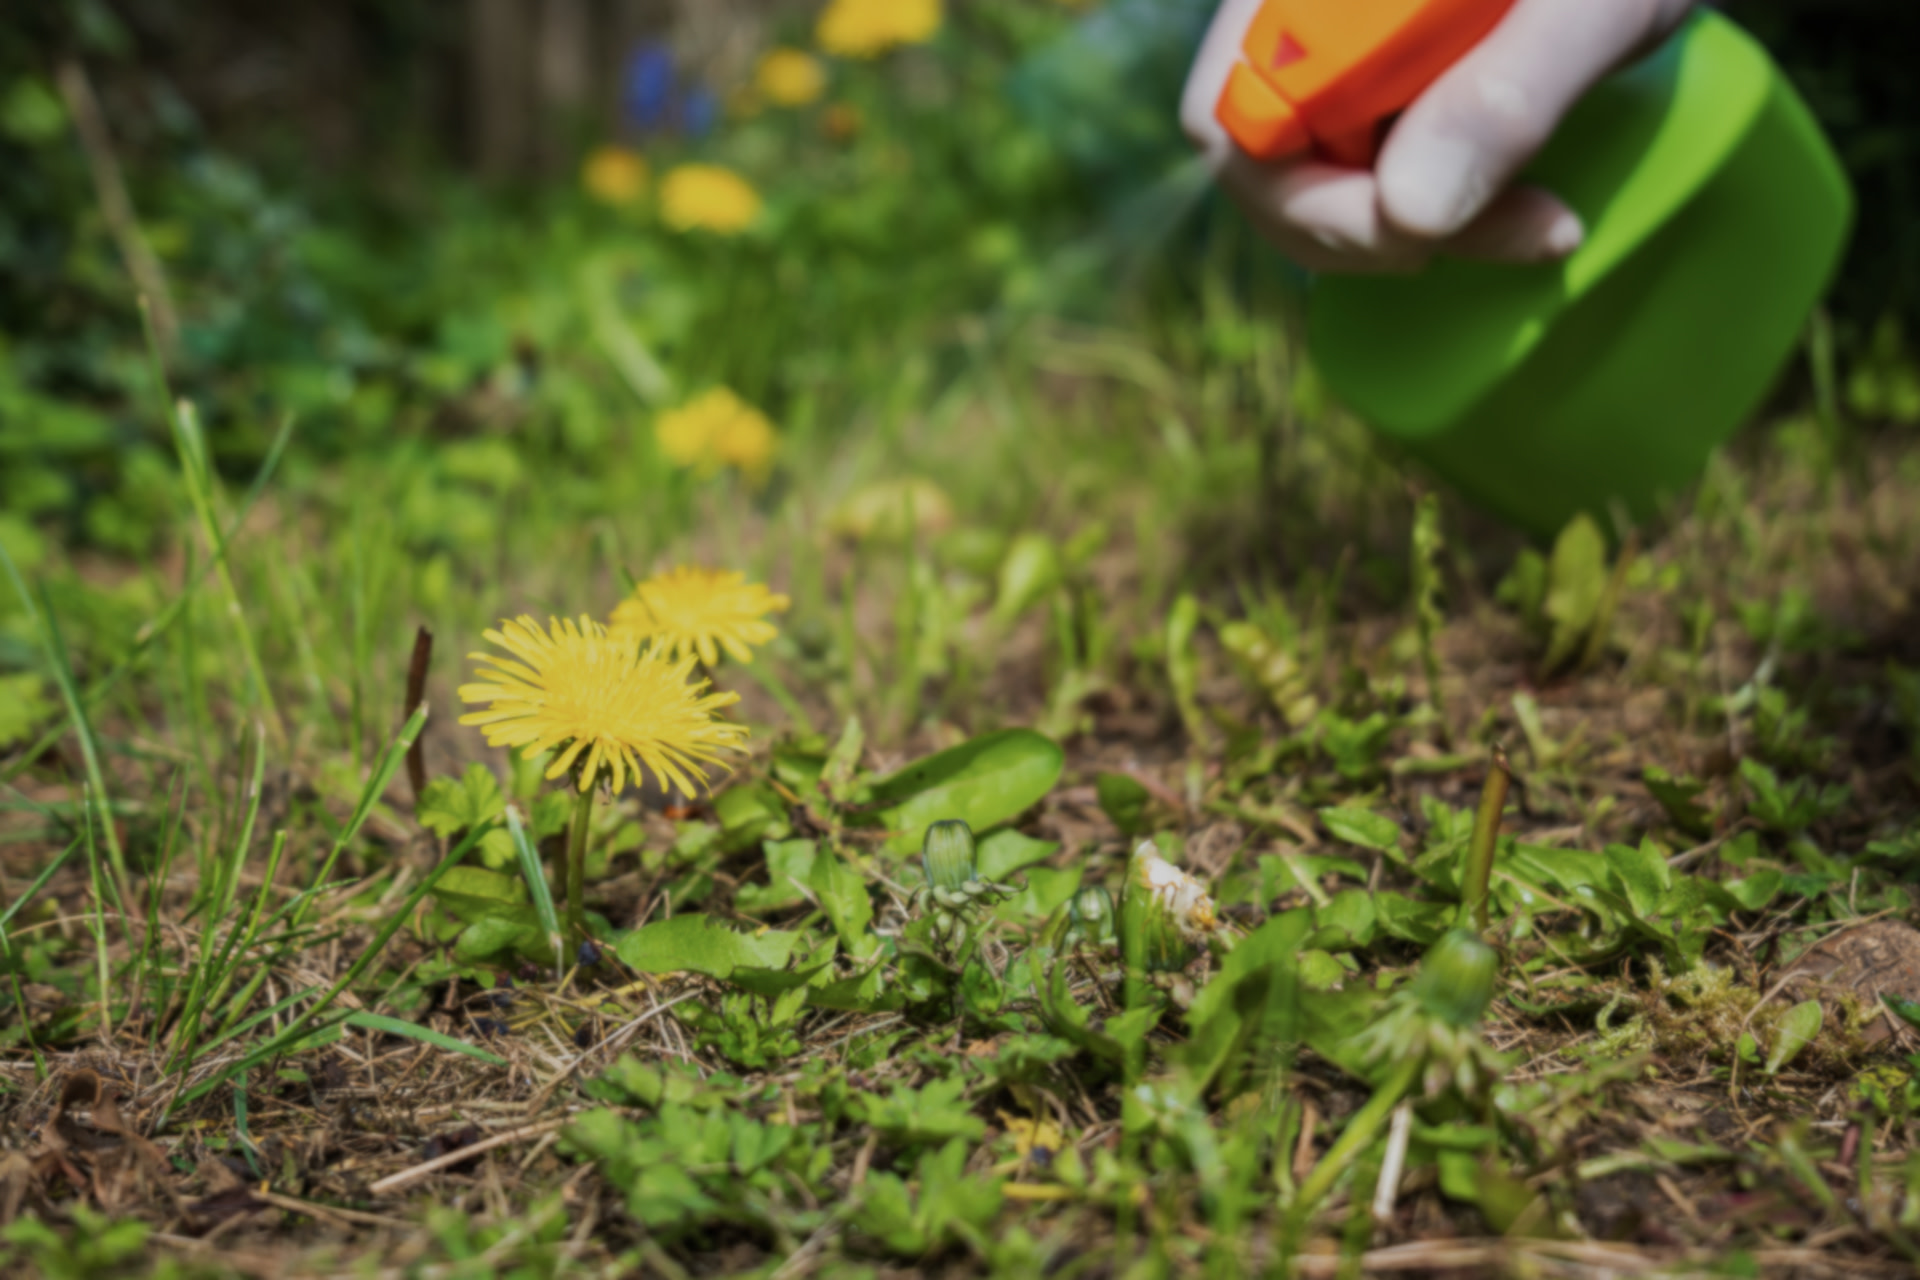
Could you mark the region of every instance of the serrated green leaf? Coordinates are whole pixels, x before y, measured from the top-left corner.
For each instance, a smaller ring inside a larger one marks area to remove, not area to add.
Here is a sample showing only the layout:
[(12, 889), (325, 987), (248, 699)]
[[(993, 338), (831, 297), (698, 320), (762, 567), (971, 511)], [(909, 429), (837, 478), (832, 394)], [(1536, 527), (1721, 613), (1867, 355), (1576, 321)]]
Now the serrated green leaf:
[(516, 906), (527, 902), (527, 886), (520, 877), (479, 867), (457, 866), (447, 872), (436, 887), (433, 897), (445, 908), (461, 919), (471, 919), (503, 906)]
[(817, 844), (809, 839), (768, 841), (763, 846), (768, 878), (767, 885), (750, 884), (743, 886), (735, 897), (735, 908), (744, 914), (761, 915), (795, 906), (805, 901), (804, 885), (808, 887), (817, 862)]
[(1767, 868), (1742, 879), (1723, 882), (1722, 888), (1745, 910), (1757, 911), (1765, 908), (1780, 891), (1785, 878), (1780, 871)]
[(898, 998), (889, 991), (884, 969), (876, 968), (865, 973), (813, 988), (809, 997), (810, 1004), (820, 1008), (864, 1012), (882, 1012), (898, 1007)]
[(1307, 946), (1333, 950), (1347, 950), (1368, 945), (1373, 939), (1377, 924), (1377, 915), (1373, 895), (1364, 889), (1354, 889), (1335, 894), (1327, 904), (1312, 908), (1315, 930), (1308, 942)]
[(976, 1140), (985, 1133), (985, 1123), (973, 1114), (963, 1096), (967, 1081), (961, 1074), (935, 1080), (919, 1090), (897, 1084), (889, 1097), (865, 1096), (859, 1104), (867, 1122), (885, 1138), (900, 1145), (920, 1145), (944, 1142), (952, 1138)]
[(1769, 1052), (1764, 1069), (1770, 1076), (1792, 1062), (1819, 1034), (1823, 1020), (1822, 1008), (1818, 999), (1809, 999), (1793, 1006), (1782, 1016), (1775, 1029), (1774, 1042)]
[(1672, 881), (1672, 873), (1660, 852), (1650, 844), (1644, 843), (1639, 846), (1609, 845), (1602, 853), (1614, 877), (1617, 888), (1624, 893), (1635, 914), (1645, 920), (1658, 914)]
[(1041, 840), (1012, 829), (1002, 829), (979, 840), (976, 847), (976, 865), (979, 876), (986, 881), (1002, 881), (1028, 867), (1046, 860), (1060, 849), (1059, 842)]
[(1045, 918), (1068, 901), (1079, 888), (1084, 869), (1080, 867), (1063, 868), (1036, 868), (1029, 872), (1026, 886), (1022, 891), (995, 908), (995, 915), (1001, 919), (1018, 922)]
[(829, 940), (823, 952), (818, 950), (806, 960), (792, 967), (739, 965), (728, 976), (726, 980), (752, 994), (768, 998), (777, 997), (803, 1001), (800, 991), (829, 968), (838, 943)]
[[(416, 815), (421, 824), (443, 838), (449, 838), (488, 821), (500, 819), (504, 813), (505, 799), (496, 777), (485, 764), (471, 763), (460, 779), (436, 778), (430, 780), (420, 798)], [(515, 850), (508, 832), (502, 827), (486, 834), (477, 850), (487, 867), (503, 867), (514, 861)], [(566, 799), (560, 795), (561, 827), (566, 824)]]
[(1102, 771), (1096, 776), (1095, 785), (1099, 806), (1124, 836), (1136, 836), (1146, 834), (1151, 825), (1148, 813), (1152, 798), (1146, 787), (1129, 774)]
[(1043, 798), (1057, 781), (1064, 764), (1064, 754), (1056, 743), (1032, 730), (1015, 729), (986, 734), (917, 762), (872, 785), (871, 800), (879, 808), (875, 818), (890, 831), (885, 847), (901, 857), (918, 851), (927, 826), (942, 819), (960, 819), (977, 833), (1010, 820)]
[(564, 833), (570, 820), (573, 805), (571, 796), (565, 791), (548, 790), (543, 792), (533, 800), (530, 806), (528, 830), (535, 842)]
[(1401, 856), (1401, 829), (1391, 818), (1373, 811), (1344, 807), (1331, 807), (1318, 810), (1320, 821), (1334, 837), (1347, 843), (1385, 853), (1399, 860)]
[(1662, 807), (1677, 829), (1697, 839), (1703, 839), (1712, 833), (1711, 814), (1696, 799), (1705, 791), (1704, 785), (1690, 778), (1676, 778), (1657, 766), (1648, 766), (1643, 773), (1643, 782), (1649, 792)]
[(833, 926), (847, 954), (859, 960), (868, 959), (879, 947), (882, 940), (868, 929), (873, 913), (867, 883), (856, 870), (830, 851), (817, 856), (809, 869), (809, 887)]
[(510, 952), (539, 964), (552, 964), (554, 956), (547, 934), (533, 907), (524, 905), (517, 907), (497, 907), (472, 919), (461, 932), (454, 946), (454, 959), (465, 964), (481, 963)]
[(1383, 891), (1375, 895), (1375, 910), (1380, 931), (1389, 936), (1424, 946), (1433, 943), (1448, 930), (1456, 913), (1452, 906), (1441, 903), (1417, 902), (1397, 893)]
[(770, 786), (764, 783), (753, 783), (728, 788), (713, 801), (713, 813), (721, 825), (722, 837), (720, 845), (723, 852), (736, 852), (750, 848), (765, 840), (784, 840), (790, 830), (786, 804)]
[(436, 778), (429, 781), (418, 805), (417, 816), (420, 823), (444, 838), (498, 815), (505, 805), (497, 779), (484, 764), (472, 763), (460, 779)]
[(1300, 980), (1308, 989), (1325, 990), (1339, 986), (1349, 976), (1348, 972), (1331, 953), (1318, 949), (1309, 949), (1301, 952), (1298, 958)]
[(619, 958), (630, 967), (644, 973), (694, 972), (721, 979), (729, 978), (737, 968), (780, 969), (787, 964), (800, 933), (765, 929), (752, 933), (739, 932), (705, 914), (694, 913), (643, 926), (622, 936), (614, 947)]

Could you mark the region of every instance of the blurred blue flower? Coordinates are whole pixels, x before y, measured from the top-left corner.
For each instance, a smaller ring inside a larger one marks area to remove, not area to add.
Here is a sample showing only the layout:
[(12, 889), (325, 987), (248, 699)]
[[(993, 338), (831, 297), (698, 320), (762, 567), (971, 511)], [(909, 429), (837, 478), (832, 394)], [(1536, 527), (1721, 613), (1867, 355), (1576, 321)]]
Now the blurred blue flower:
[(694, 82), (682, 88), (671, 47), (658, 41), (637, 45), (627, 59), (622, 86), (622, 107), (628, 125), (642, 132), (673, 130), (695, 138), (709, 133), (719, 121), (720, 106), (712, 91)]
[(687, 91), (680, 104), (679, 121), (682, 131), (689, 137), (700, 137), (711, 131), (719, 118), (719, 104), (714, 95), (703, 86), (694, 86)]
[(666, 125), (672, 109), (676, 75), (672, 51), (665, 45), (654, 41), (638, 45), (629, 56), (623, 80), (622, 106), (629, 123), (642, 130), (649, 130)]

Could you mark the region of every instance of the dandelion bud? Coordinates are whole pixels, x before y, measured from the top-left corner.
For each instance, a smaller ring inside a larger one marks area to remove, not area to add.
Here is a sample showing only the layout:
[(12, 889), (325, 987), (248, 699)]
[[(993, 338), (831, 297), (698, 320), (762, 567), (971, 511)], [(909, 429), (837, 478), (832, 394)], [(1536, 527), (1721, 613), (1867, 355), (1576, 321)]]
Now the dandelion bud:
[(1105, 887), (1097, 884), (1081, 887), (1070, 901), (1069, 910), (1070, 923), (1075, 937), (1086, 942), (1099, 943), (1111, 941), (1115, 930), (1115, 907), (1110, 893)]
[(962, 820), (950, 819), (931, 823), (926, 831), (923, 844), (923, 864), (929, 886), (936, 890), (956, 890), (977, 879), (975, 841), (968, 824)]
[(1498, 953), (1473, 931), (1456, 929), (1447, 933), (1429, 949), (1411, 988), (1420, 1007), (1429, 1015), (1458, 1029), (1477, 1024), (1491, 1000), (1498, 967)]
[(1183, 969), (1218, 928), (1214, 905), (1201, 882), (1162, 858), (1151, 841), (1143, 841), (1137, 848), (1130, 863), (1120, 911), (1120, 929), (1123, 953), (1152, 973)]

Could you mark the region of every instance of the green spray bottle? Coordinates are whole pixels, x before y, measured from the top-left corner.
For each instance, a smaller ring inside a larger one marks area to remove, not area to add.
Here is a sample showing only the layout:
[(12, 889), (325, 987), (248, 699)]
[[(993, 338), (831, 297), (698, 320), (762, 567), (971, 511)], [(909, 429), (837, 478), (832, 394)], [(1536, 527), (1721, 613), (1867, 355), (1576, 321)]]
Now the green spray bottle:
[[(1766, 51), (1729, 19), (1703, 9), (1649, 56), (1597, 85), (1573, 108), (1523, 176), (1572, 206), (1588, 230), (1583, 244), (1564, 261), (1520, 266), (1440, 258), (1413, 276), (1327, 276), (1316, 280), (1308, 303), (1308, 344), (1316, 367), (1341, 401), (1474, 502), (1536, 536), (1549, 537), (1576, 514), (1645, 520), (1696, 479), (1710, 454), (1752, 413), (1785, 363), (1839, 260), (1852, 218), (1852, 197), (1841, 166), (1813, 117)], [(1269, 159), (1308, 147), (1347, 163), (1367, 163), (1387, 123), (1499, 19), (1510, 0), (1269, 0), (1253, 23), (1215, 113), (1244, 151)]]

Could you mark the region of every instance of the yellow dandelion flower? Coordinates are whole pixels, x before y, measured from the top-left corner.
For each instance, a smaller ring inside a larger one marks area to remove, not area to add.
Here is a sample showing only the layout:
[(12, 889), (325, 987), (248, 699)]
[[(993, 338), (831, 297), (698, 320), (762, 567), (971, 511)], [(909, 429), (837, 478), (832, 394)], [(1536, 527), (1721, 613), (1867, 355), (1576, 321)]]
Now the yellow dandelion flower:
[(943, 0), (832, 0), (816, 24), (815, 37), (821, 48), (834, 55), (852, 58), (873, 58), (898, 45), (923, 43), (932, 37), (943, 21)]
[(640, 155), (626, 148), (608, 145), (595, 148), (587, 157), (582, 167), (581, 182), (588, 194), (605, 203), (618, 206), (629, 205), (638, 200), (645, 190), (648, 174), (646, 162)]
[(662, 412), (655, 421), (655, 439), (662, 453), (675, 464), (710, 474), (725, 466), (734, 466), (756, 480), (765, 476), (778, 445), (777, 434), (765, 415), (724, 387), (710, 389), (679, 407)]
[(756, 482), (764, 478), (770, 467), (777, 444), (777, 438), (770, 422), (759, 411), (743, 406), (744, 411), (733, 414), (718, 425), (711, 441), (712, 452), (719, 462), (736, 468)]
[(818, 100), (826, 89), (826, 71), (820, 60), (801, 50), (789, 48), (776, 48), (766, 53), (759, 61), (755, 74), (755, 85), (760, 95), (770, 102), (787, 107), (805, 106)]
[(629, 644), (649, 641), (680, 659), (695, 654), (709, 668), (717, 662), (720, 649), (739, 662), (752, 662), (752, 647), (768, 644), (779, 632), (764, 616), (790, 608), (789, 597), (770, 592), (765, 585), (746, 582), (744, 574), (683, 566), (643, 581), (612, 613), (610, 634)]
[(659, 197), (661, 217), (668, 226), (676, 230), (707, 230), (722, 234), (733, 234), (748, 228), (759, 215), (762, 205), (761, 197), (743, 178), (724, 167), (703, 164), (683, 164), (668, 172), (662, 181)]
[(695, 660), (614, 638), (594, 620), (550, 620), (550, 630), (525, 615), (483, 635), (512, 656), (472, 653), (481, 682), (460, 686), (462, 701), (490, 705), (461, 717), (460, 723), (481, 726), (490, 745), (518, 748), (526, 755), (549, 750), (558, 752), (545, 776), (558, 779), (578, 762), (579, 788), (585, 794), (604, 773), (616, 793), (648, 774), (693, 795), (706, 765), (720, 762), (724, 754), (744, 752), (745, 727), (717, 719), (716, 711), (737, 701), (737, 693), (710, 693), (705, 679), (690, 681)]

